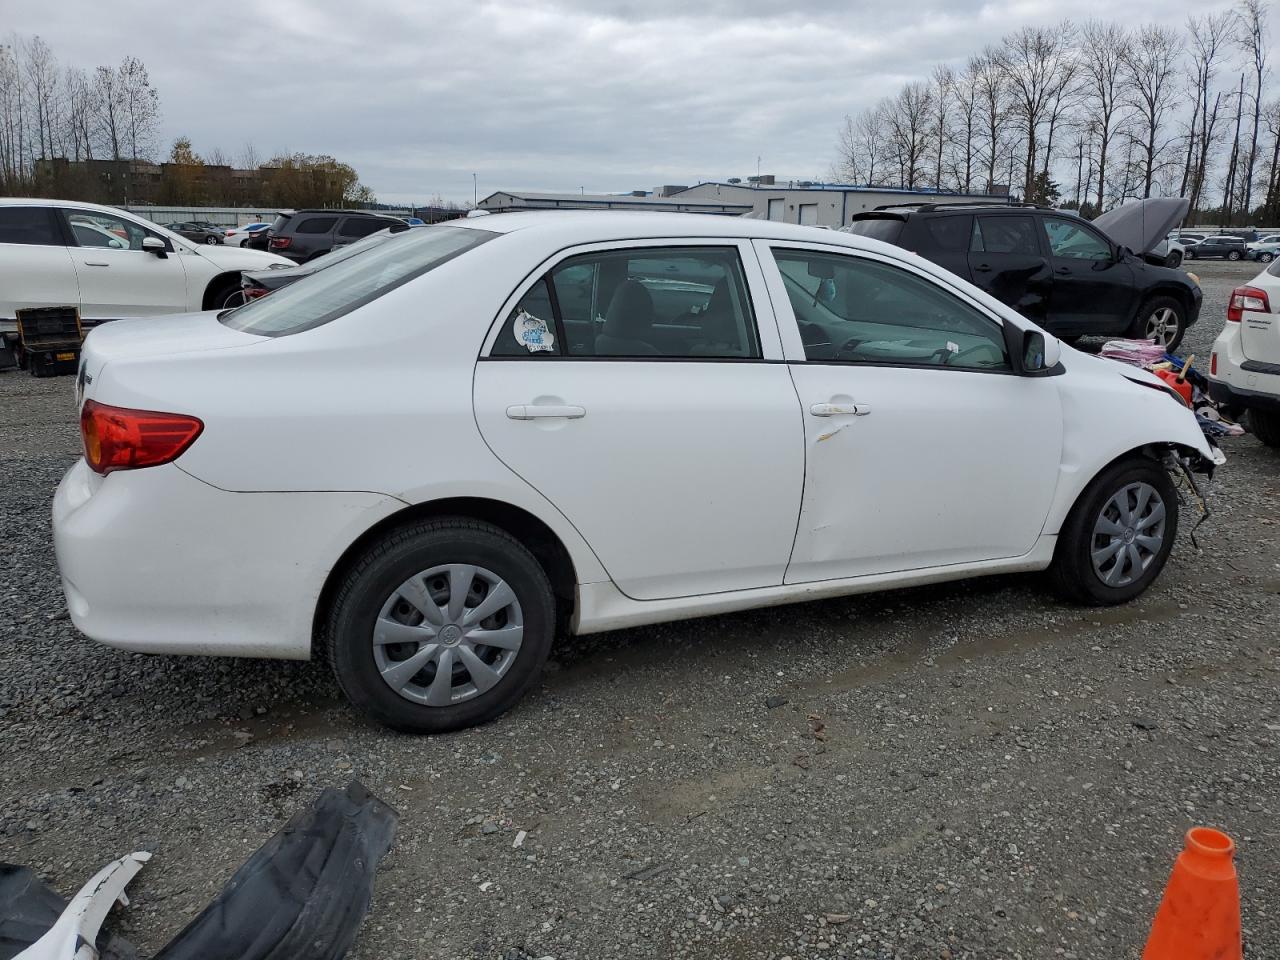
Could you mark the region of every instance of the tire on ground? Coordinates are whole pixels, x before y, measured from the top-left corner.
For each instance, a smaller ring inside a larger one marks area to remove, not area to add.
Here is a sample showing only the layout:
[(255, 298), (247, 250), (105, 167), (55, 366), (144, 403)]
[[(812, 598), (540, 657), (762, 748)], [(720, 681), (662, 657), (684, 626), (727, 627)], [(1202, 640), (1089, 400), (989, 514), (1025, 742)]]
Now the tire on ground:
[[(1142, 594), (1157, 577), (1165, 565), (1177, 534), (1178, 504), (1175, 487), (1166, 469), (1159, 463), (1147, 457), (1136, 455), (1116, 462), (1101, 472), (1082, 493), (1068, 515), (1060, 531), (1054, 557), (1048, 571), (1049, 582), (1055, 593), (1065, 600), (1088, 606), (1104, 606), (1124, 603)], [(1126, 486), (1136, 482), (1148, 483), (1157, 491), (1165, 506), (1165, 527), (1163, 541), (1143, 573), (1129, 584), (1122, 586), (1108, 586), (1095, 571), (1092, 560), (1095, 524), (1111, 497)]]
[[(518, 702), (540, 674), (551, 649), (556, 623), (556, 609), (551, 584), (541, 565), (527, 548), (500, 528), (466, 518), (441, 518), (413, 523), (393, 530), (373, 545), (348, 569), (335, 591), (324, 624), (323, 645), (338, 682), (352, 704), (374, 721), (406, 733), (440, 733), (484, 723), (502, 714)], [(382, 679), (373, 656), (373, 627), (385, 601), (409, 578), (432, 567), (455, 563), (473, 564), (487, 569), (506, 582), (514, 593), (523, 617), (523, 638), (515, 660), (494, 687), (450, 706), (433, 707), (404, 698)]]
[(1253, 409), (1248, 412), (1249, 427), (1256, 437), (1267, 446), (1274, 448), (1280, 448), (1280, 413)]
[(1174, 310), (1177, 320), (1177, 332), (1166, 348), (1169, 353), (1175, 351), (1185, 335), (1187, 327), (1186, 307), (1178, 298), (1166, 295), (1156, 295), (1143, 302), (1137, 313), (1134, 323), (1130, 330), (1130, 336), (1137, 339), (1145, 339), (1147, 320), (1158, 310), (1169, 308)]

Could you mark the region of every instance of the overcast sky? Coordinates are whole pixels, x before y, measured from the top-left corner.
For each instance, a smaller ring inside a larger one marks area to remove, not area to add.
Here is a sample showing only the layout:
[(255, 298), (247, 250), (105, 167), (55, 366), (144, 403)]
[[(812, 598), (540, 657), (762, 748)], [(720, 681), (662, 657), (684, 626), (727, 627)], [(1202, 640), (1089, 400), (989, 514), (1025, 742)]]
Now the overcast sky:
[(1156, 19), (1170, 26), (1230, 4), (1213, 0), (914, 0), (908, 3), (821, 0), (549, 0), (545, 2), (438, 0), (273, 0), (161, 3), (132, 0), (0, 0), (0, 30), (42, 35), (62, 61), (90, 67), (132, 55), (143, 59), (161, 96), (163, 151), (177, 135), (188, 135), (201, 154), (219, 147), (234, 160), (251, 140), (263, 159), (280, 150), (331, 154), (351, 164), (383, 201), (471, 200), (473, 172), (481, 197), (499, 188), (610, 192), (755, 174), (758, 156), (763, 173), (822, 179), (829, 172), (840, 119), (946, 61), (958, 62), (1018, 26), (1093, 17), (1131, 24)]

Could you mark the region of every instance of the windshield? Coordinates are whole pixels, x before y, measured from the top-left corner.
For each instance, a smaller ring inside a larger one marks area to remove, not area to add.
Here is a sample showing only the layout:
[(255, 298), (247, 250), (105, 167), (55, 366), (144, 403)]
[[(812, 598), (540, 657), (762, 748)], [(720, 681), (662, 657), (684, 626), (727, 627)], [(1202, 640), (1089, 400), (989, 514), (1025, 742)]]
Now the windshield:
[(219, 320), (233, 329), (265, 336), (280, 336), (296, 333), (325, 324), (373, 300), (496, 236), (490, 231), (442, 226), (423, 228), (408, 232), (400, 242), (383, 244), (317, 272), (266, 297), (221, 314)]

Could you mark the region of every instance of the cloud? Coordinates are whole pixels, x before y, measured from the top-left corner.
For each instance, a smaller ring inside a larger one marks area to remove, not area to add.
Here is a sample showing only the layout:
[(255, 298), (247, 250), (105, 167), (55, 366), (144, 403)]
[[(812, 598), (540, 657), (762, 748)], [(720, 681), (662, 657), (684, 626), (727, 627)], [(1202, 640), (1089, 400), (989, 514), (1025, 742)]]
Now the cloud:
[[(136, 54), (146, 63), (162, 98), (164, 141), (187, 134), (200, 152), (219, 148), (234, 158), (250, 140), (263, 157), (282, 149), (329, 154), (352, 164), (382, 199), (423, 200), (435, 193), (469, 201), (475, 172), (481, 195), (504, 188), (610, 191), (755, 173), (756, 165), (784, 176), (822, 177), (830, 166), (839, 120), (928, 72), (937, 61), (959, 62), (1022, 24), (1054, 22), (1066, 11), (1051, 0), (919, 0), (910, 4), (800, 0), (784, 7), (771, 0), (544, 0), (540, 1), (388, 0), (363, 6), (343, 0), (234, 0), (184, 6), (180, 16), (158, 15), (154, 3), (5, 0), (7, 25), (22, 34), (42, 34), (64, 62), (90, 66)], [(1150, 19), (1173, 25), (1227, 3), (1178, 0), (1077, 0), (1068, 11), (1078, 20), (1095, 17), (1131, 24)]]

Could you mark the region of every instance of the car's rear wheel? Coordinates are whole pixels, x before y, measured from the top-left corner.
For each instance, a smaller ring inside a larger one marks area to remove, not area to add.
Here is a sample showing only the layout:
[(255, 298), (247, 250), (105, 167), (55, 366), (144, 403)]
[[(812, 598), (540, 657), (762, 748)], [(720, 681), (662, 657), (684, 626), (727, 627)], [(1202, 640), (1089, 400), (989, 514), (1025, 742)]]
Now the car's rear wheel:
[(1185, 308), (1178, 299), (1168, 296), (1156, 296), (1145, 302), (1139, 311), (1133, 334), (1136, 338), (1157, 341), (1169, 351), (1175, 350), (1182, 341), (1186, 328)]
[(1242, 257), (1241, 251), (1235, 250), (1229, 250), (1226, 256), (1228, 260), (1233, 261), (1239, 261)]
[(1249, 427), (1256, 437), (1266, 445), (1275, 448), (1280, 448), (1280, 413), (1253, 409), (1248, 412)]
[(1259, 253), (1257, 259), (1262, 263), (1269, 263), (1275, 258), (1273, 253), (1264, 251)]
[(522, 544), (497, 527), (466, 519), (450, 518), (420, 522), (398, 529), (372, 546), (344, 575), (331, 603), (324, 637), (328, 657), (342, 689), (355, 706), (376, 722), (405, 732), (432, 733), (454, 730), (486, 722), (511, 708), (537, 678), (549, 653), (555, 630), (555, 604), (550, 582), (540, 564)]
[(219, 243), (218, 238), (214, 235), (210, 234), (205, 236), (205, 244), (210, 245), (215, 245)]
[(1184, 255), (1186, 259), (1195, 260), (1197, 256), (1194, 248), (1188, 248)]
[(1144, 592), (1159, 574), (1165, 564), (1176, 537), (1178, 514), (1177, 493), (1167, 472), (1161, 465), (1146, 458), (1136, 457), (1113, 464), (1094, 479), (1077, 501), (1061, 530), (1049, 573), (1051, 585), (1060, 596), (1078, 603), (1095, 606), (1125, 603)]

